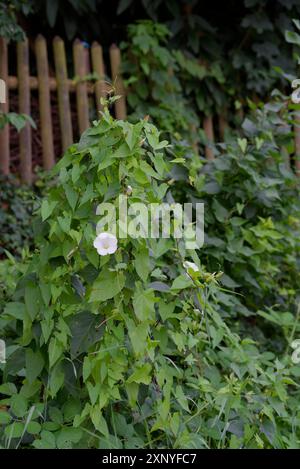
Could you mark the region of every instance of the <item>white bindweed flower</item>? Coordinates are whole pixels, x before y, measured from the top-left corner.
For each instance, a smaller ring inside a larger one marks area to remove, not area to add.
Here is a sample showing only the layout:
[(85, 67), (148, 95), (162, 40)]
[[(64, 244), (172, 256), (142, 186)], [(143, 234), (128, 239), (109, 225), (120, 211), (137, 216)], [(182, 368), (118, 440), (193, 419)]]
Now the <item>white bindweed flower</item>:
[(187, 261), (186, 260), (183, 264), (184, 268), (187, 269), (191, 269), (195, 272), (199, 272), (199, 270), (198, 266), (194, 263)]
[(94, 247), (96, 248), (99, 255), (104, 256), (108, 254), (113, 254), (117, 249), (117, 237), (112, 234), (105, 232), (101, 232), (95, 239), (93, 243)]
[(131, 196), (132, 194), (133, 189), (132, 188), (129, 184), (126, 189), (126, 194), (127, 196)]
[(298, 104), (300, 103), (300, 79), (294, 79), (292, 83), (292, 88), (296, 88), (294, 92), (292, 93), (291, 98), (292, 102)]
[(291, 98), (292, 102), (298, 104), (300, 103), (300, 95), (299, 88), (297, 89), (292, 93)]
[(4, 340), (0, 339), (0, 363), (6, 363), (6, 345)]

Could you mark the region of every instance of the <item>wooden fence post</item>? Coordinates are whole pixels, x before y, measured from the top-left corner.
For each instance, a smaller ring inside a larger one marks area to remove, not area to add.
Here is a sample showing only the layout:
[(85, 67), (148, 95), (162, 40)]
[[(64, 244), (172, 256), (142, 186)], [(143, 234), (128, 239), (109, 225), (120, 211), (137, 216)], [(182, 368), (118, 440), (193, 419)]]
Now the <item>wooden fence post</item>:
[[(204, 117), (203, 125), (204, 131), (208, 140), (208, 144), (213, 143), (214, 139), (213, 122), (212, 116), (208, 116)], [(214, 159), (214, 153), (212, 147), (211, 149), (209, 145), (206, 145), (205, 150), (205, 155), (208, 160)]]
[(125, 89), (124, 86), (120, 71), (121, 69), (121, 60), (120, 49), (115, 45), (110, 46), (110, 52), (111, 72), (113, 85), (114, 85), (116, 90), (116, 94), (122, 97), (116, 101), (115, 106), (116, 118), (122, 120), (126, 119), (127, 114), (126, 109)]
[(93, 72), (99, 76), (99, 80), (95, 84), (96, 105), (99, 113), (103, 110), (103, 106), (101, 104), (101, 98), (105, 98), (106, 95), (105, 90), (105, 81), (104, 77), (105, 77), (103, 57), (103, 53), (101, 45), (96, 42), (93, 42), (91, 49)]
[[(5, 81), (6, 89), (6, 98), (5, 103), (0, 104), (0, 109), (6, 114), (9, 110), (9, 99), (8, 76), (8, 64), (7, 43), (4, 38), (0, 38), (0, 78)], [(9, 125), (7, 124), (0, 132), (0, 171), (5, 175), (9, 174), (10, 151), (9, 144)]]
[(84, 78), (87, 73), (86, 64), (86, 58), (83, 44), (79, 39), (75, 39), (73, 46), (73, 54), (75, 74), (77, 80), (76, 87), (77, 111), (79, 130), (80, 133), (84, 132), (89, 126), (89, 108), (88, 103), (87, 84)]
[(53, 43), (54, 54), (56, 74), (57, 83), (57, 87), (59, 110), (59, 115), (61, 132), (62, 142), (62, 148), (64, 152), (73, 142), (73, 137), (71, 115), (70, 107), (69, 88), (69, 84), (67, 76), (67, 70), (65, 48), (63, 40), (59, 37), (55, 37)]
[[(29, 55), (28, 40), (26, 39), (25, 41), (19, 42), (17, 44), (18, 85), (19, 97), (19, 112), (22, 114), (30, 115), (30, 90), (29, 75), (30, 77), (29, 68)], [(32, 154), (31, 131), (31, 127), (28, 122), (20, 132), (20, 136), (19, 140), (20, 144), (20, 169), (22, 181), (29, 184), (32, 182)]]
[(51, 110), (50, 91), (49, 77), (48, 60), (47, 47), (45, 38), (41, 35), (39, 35), (36, 40), (35, 45), (37, 64), (39, 95), (39, 105), (41, 126), (41, 134), (43, 153), (43, 163), (44, 169), (49, 170), (55, 163), (53, 140), (53, 134)]
[(227, 111), (225, 110), (223, 110), (218, 119), (219, 129), (219, 135), (222, 140), (224, 140), (226, 129), (228, 129), (227, 115)]
[(198, 142), (197, 131), (197, 127), (195, 124), (191, 124), (193, 125), (190, 125), (191, 139), (190, 143), (193, 150), (197, 155), (199, 152)]

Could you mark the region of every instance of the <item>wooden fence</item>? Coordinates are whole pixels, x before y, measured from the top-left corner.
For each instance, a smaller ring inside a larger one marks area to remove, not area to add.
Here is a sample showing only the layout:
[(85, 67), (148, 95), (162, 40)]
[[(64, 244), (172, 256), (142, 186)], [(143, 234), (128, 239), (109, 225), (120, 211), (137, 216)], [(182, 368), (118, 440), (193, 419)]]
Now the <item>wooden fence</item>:
[[(105, 81), (104, 77), (110, 75), (110, 79), (121, 98), (115, 104), (115, 114), (118, 119), (126, 119), (126, 100), (125, 91), (120, 71), (121, 59), (120, 49), (114, 44), (109, 49), (109, 67), (104, 64), (102, 46), (95, 41), (90, 48), (86, 48), (84, 43), (76, 38), (73, 44), (73, 67), (73, 79), (68, 76), (67, 58), (64, 41), (58, 37), (54, 38), (51, 52), (44, 37), (40, 34), (30, 48), (27, 40), (10, 46), (10, 54), (5, 39), (0, 38), (0, 78), (6, 82), (9, 91), (17, 94), (19, 113), (31, 115), (31, 99), (33, 91), (38, 93), (39, 121), (39, 127), (42, 152), (42, 164), (44, 169), (48, 170), (54, 165), (56, 157), (54, 147), (54, 136), (52, 119), (51, 98), (54, 92), (57, 96), (61, 149), (63, 153), (73, 142), (74, 132), (71, 111), (71, 104), (75, 101), (71, 96), (76, 97), (76, 113), (77, 125), (79, 133), (83, 132), (89, 125), (91, 106), (101, 111), (100, 97), (105, 97), (112, 87)], [(19, 169), (21, 180), (26, 183), (31, 183), (33, 178), (32, 145), (32, 129), (29, 123), (19, 132)], [(0, 133), (0, 173), (9, 174), (11, 170), (10, 145), (10, 131), (7, 124)], [(203, 119), (203, 128), (208, 141), (205, 151), (206, 159), (212, 159), (214, 155), (210, 142), (214, 142), (214, 125), (217, 121), (210, 116)], [(300, 116), (299, 124), (295, 126), (295, 171), (300, 177)], [(222, 138), (226, 127), (226, 120), (223, 116), (219, 116), (217, 124), (218, 135)], [(0, 108), (5, 112), (10, 111), (9, 97), (11, 93), (7, 92), (7, 99), (5, 104), (0, 104)], [(50, 72), (49, 61), (50, 52), (53, 58), (53, 66)], [(98, 79), (94, 82), (88, 79), (90, 72)], [(14, 75), (9, 73), (11, 67), (16, 65)], [(31, 75), (31, 70), (35, 71), (36, 76)]]
[[(71, 114), (71, 102), (70, 95), (75, 94), (76, 100), (78, 128), (81, 134), (90, 124), (89, 120), (90, 110), (90, 97), (94, 94), (97, 111), (101, 110), (100, 98), (105, 97), (111, 88), (104, 79), (107, 69), (104, 64), (102, 46), (95, 41), (90, 49), (86, 48), (83, 42), (77, 39), (73, 44), (73, 68), (75, 79), (71, 79), (68, 75), (65, 45), (61, 38), (55, 37), (53, 41), (54, 77), (49, 72), (49, 67), (47, 43), (44, 37), (39, 35), (31, 49), (27, 40), (16, 44), (15, 49), (16, 60), (12, 57), (17, 65), (16, 76), (9, 75), (9, 61), (8, 46), (4, 39), (0, 37), (0, 78), (4, 80), (8, 89), (6, 102), (0, 106), (4, 112), (9, 112), (9, 90), (15, 90), (18, 94), (18, 112), (29, 115), (31, 114), (31, 92), (37, 89), (39, 98), (40, 135), (42, 148), (43, 167), (47, 170), (54, 166), (56, 156), (54, 150), (51, 105), (51, 93), (57, 93), (62, 152), (73, 143), (73, 132)], [(126, 109), (125, 94), (121, 76), (119, 72), (121, 59), (120, 50), (116, 45), (112, 45), (109, 50), (110, 68), (110, 77), (118, 94), (122, 96), (115, 104), (115, 114), (118, 119), (126, 119)], [(33, 178), (32, 155), (32, 128), (28, 122), (19, 134), (20, 175), (23, 182), (31, 183)], [(9, 127), (7, 124), (0, 134), (0, 172), (10, 174), (10, 138)], [(98, 78), (96, 82), (87, 81), (87, 76), (91, 73)], [(32, 76), (30, 72), (31, 67), (36, 70), (36, 76)]]

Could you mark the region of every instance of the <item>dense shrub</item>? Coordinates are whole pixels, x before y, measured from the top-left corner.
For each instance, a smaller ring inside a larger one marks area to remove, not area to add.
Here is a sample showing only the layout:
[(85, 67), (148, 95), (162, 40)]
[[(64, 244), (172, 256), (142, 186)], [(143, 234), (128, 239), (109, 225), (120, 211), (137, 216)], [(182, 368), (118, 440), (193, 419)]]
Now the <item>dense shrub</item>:
[(12, 256), (8, 253), (8, 259), (1, 260), (0, 265), (0, 315), (4, 309), (6, 304), (11, 301), (12, 296), (14, 292), (19, 279), (25, 273), (27, 266), (28, 253), (25, 249), (23, 252), (23, 258), (18, 261)]
[(201, 259), (209, 270), (220, 269), (224, 271), (223, 284), (230, 288), (236, 288), (243, 296), (250, 309), (256, 309), (262, 305), (280, 304), (283, 308), (290, 307), (299, 291), (299, 266), (300, 262), (299, 239), (299, 215), (300, 211), (299, 182), (293, 171), (289, 166), (289, 155), (293, 155), (291, 117), (284, 102), (275, 101), (258, 109), (244, 121), (239, 138), (229, 138), (215, 148), (217, 156), (214, 160), (197, 168), (187, 158), (186, 166), (189, 170), (189, 184), (179, 181), (177, 191), (182, 191), (182, 198), (189, 198), (194, 201), (201, 200), (205, 202), (206, 212), (206, 240)]
[(36, 181), (32, 186), (21, 185), (19, 180), (14, 175), (6, 176), (0, 176), (1, 191), (0, 198), (0, 222), (1, 226), (0, 231), (0, 258), (5, 258), (7, 251), (17, 258), (20, 258), (24, 249), (33, 249), (34, 245), (34, 214), (40, 206), (42, 197), (45, 196), (48, 190), (55, 182), (46, 174), (40, 172)]
[[(224, 142), (215, 145), (213, 150), (217, 158), (207, 164), (203, 157), (206, 139), (202, 128), (199, 133), (199, 142), (196, 148), (190, 144), (196, 139), (190, 127), (184, 130), (178, 121), (180, 115), (187, 122), (185, 116), (192, 107), (190, 101), (190, 90), (185, 88), (187, 76), (199, 80), (209, 76), (209, 68), (198, 65), (194, 69), (189, 61), (183, 62), (178, 51), (169, 53), (178, 83), (178, 97), (172, 96), (179, 102), (180, 106), (169, 106), (166, 119), (159, 109), (164, 107), (163, 91), (164, 81), (152, 79), (152, 74), (167, 76), (168, 72), (160, 60), (161, 38), (158, 25), (146, 22), (129, 27), (129, 36), (134, 47), (125, 46), (126, 57), (125, 72), (128, 82), (147, 88), (147, 95), (135, 93), (129, 88), (129, 102), (134, 120), (147, 111), (155, 124), (159, 126), (173, 142), (173, 149), (166, 149), (181, 163), (174, 166), (171, 173), (174, 181), (170, 191), (175, 200), (205, 201), (206, 240), (201, 259), (209, 271), (224, 270), (222, 282), (225, 287), (235, 289), (241, 296), (242, 301), (237, 301), (237, 309), (246, 316), (250, 316), (262, 306), (279, 305), (282, 310), (291, 308), (294, 313), (297, 308), (297, 301), (299, 277), (299, 185), (294, 173), (294, 163), (293, 124), (298, 105), (289, 105), (289, 99), (276, 90), (269, 104), (256, 104), (248, 100), (250, 110), (241, 128), (227, 130)], [(142, 53), (144, 47), (148, 47), (148, 56)], [(206, 95), (203, 91), (199, 94), (206, 100)], [(152, 113), (152, 103), (156, 109)]]
[(1, 177), (0, 215), (1, 230), (0, 249), (0, 257), (5, 256), (4, 249), (19, 256), (22, 250), (25, 246), (32, 247), (33, 239), (32, 219), (34, 210), (38, 207), (38, 203), (31, 188), (23, 187), (12, 177), (7, 178)]
[(289, 116), (284, 105), (277, 102), (258, 109), (251, 118), (247, 118), (239, 138), (229, 139), (215, 148), (216, 159), (206, 164), (195, 164), (195, 158), (191, 153), (185, 164), (190, 176), (177, 182), (174, 197), (205, 202), (205, 243), (201, 253), (201, 261), (209, 271), (221, 270), (225, 273), (221, 279), (223, 286), (236, 292), (235, 300), (224, 307), (224, 314), (237, 319), (236, 328), (232, 323), (232, 328), (242, 334), (249, 335), (260, 342), (261, 346), (280, 355), (289, 351), (293, 338), (299, 334), (299, 318), (297, 313), (299, 306), (299, 268), (300, 262), (299, 237), (299, 181), (287, 163), (294, 150)]
[[(178, 52), (176, 57), (175, 51), (170, 51), (166, 46), (171, 33), (164, 25), (154, 23), (149, 20), (128, 26), (128, 41), (121, 44), (123, 55), (122, 69), (128, 91), (127, 97), (130, 113), (130, 118), (133, 122), (142, 116), (148, 115), (157, 123), (161, 123), (161, 129), (167, 131), (171, 137), (174, 133), (186, 135), (190, 135), (192, 126), (198, 124), (198, 119), (193, 109), (188, 106), (188, 102), (184, 94), (183, 86), (179, 79), (180, 64), (178, 57), (184, 57)], [(187, 61), (194, 72), (198, 74), (198, 78), (203, 78), (206, 74), (203, 67)]]

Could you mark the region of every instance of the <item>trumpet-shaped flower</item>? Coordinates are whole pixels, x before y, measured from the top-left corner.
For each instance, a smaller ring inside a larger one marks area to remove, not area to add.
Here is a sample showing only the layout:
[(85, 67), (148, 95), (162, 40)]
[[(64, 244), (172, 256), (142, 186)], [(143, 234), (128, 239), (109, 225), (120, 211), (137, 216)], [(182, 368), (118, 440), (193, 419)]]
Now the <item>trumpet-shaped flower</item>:
[(187, 261), (186, 260), (183, 264), (184, 268), (188, 270), (189, 269), (193, 270), (195, 272), (199, 272), (199, 268), (198, 267), (195, 263)]
[(117, 244), (118, 242), (116, 236), (110, 233), (105, 232), (101, 232), (95, 239), (93, 244), (95, 248), (96, 248), (99, 255), (104, 256), (108, 254), (113, 254), (117, 249)]

